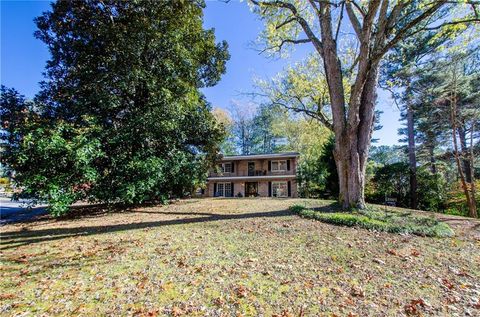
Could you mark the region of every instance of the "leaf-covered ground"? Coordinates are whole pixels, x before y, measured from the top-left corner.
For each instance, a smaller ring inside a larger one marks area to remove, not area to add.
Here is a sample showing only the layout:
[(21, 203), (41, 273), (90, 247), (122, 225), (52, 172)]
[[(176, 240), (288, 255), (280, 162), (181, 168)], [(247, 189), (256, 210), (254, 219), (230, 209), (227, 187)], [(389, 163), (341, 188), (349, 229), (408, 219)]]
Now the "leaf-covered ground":
[(1, 230), (0, 315), (10, 315), (142, 316), (364, 316), (480, 316), (480, 235), (478, 222), (452, 217), (447, 217), (457, 235), (453, 238), (430, 238), (371, 232), (366, 230), (336, 226), (301, 218), (288, 211), (289, 206), (300, 203), (313, 207), (328, 207), (329, 201), (290, 199), (193, 199), (162, 207), (145, 207), (106, 214), (100, 210), (68, 220), (52, 220), (47, 217), (28, 223), (3, 226)]

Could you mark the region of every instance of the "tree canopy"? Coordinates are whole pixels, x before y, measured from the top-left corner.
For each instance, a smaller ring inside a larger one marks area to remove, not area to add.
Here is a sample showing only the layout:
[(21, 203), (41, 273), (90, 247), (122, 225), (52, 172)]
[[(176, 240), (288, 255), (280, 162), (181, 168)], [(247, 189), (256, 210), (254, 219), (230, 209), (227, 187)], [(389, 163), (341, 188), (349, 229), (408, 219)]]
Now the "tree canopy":
[(339, 177), (340, 195), (339, 200), (345, 208), (353, 207), (364, 208), (365, 173), (375, 118), (376, 91), (381, 62), (390, 51), (405, 39), (417, 33), (435, 30), (439, 33), (444, 33), (456, 28), (467, 28), (471, 23), (480, 21), (479, 4), (473, 1), (397, 1), (383, 0), (361, 1), (348, 1), (250, 0), (252, 9), (264, 21), (265, 27), (260, 37), (264, 47), (264, 51), (271, 54), (284, 53), (286, 49), (306, 43), (311, 44), (318, 64), (322, 65), (323, 70), (318, 72), (324, 74), (328, 90), (328, 107), (324, 107), (324, 102), (314, 101), (319, 104), (313, 109), (305, 107), (303, 111), (313, 114), (334, 132), (335, 138), (334, 154)]
[[(51, 56), (46, 66), (46, 79), (41, 85), (41, 91), (34, 100), (35, 108), (24, 110), (24, 100), (11, 90), (2, 89), (2, 110), (2, 122), (13, 122), (4, 127), (8, 135), (7, 151), (2, 160), (15, 170), (15, 179), (28, 193), (48, 202), (55, 213), (64, 213), (70, 204), (80, 199), (113, 203), (136, 203), (187, 194), (202, 179), (210, 160), (215, 156), (223, 136), (223, 128), (217, 124), (208, 103), (199, 88), (215, 85), (225, 71), (225, 63), (229, 56), (226, 42), (216, 43), (214, 32), (203, 28), (203, 1), (112, 1), (60, 1), (53, 3), (51, 11), (44, 13), (35, 20), (39, 30), (34, 34), (48, 46)], [(16, 118), (26, 111), (27, 118), (20, 123)]]

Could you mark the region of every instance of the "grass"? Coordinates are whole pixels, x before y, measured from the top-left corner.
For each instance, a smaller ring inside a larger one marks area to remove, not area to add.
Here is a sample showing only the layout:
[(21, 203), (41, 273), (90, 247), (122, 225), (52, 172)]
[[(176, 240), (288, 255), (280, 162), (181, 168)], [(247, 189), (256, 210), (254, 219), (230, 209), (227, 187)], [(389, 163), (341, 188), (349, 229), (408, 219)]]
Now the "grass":
[(1, 230), (0, 315), (5, 316), (248, 316), (451, 316), (478, 315), (480, 311), (480, 243), (477, 222), (453, 217), (456, 236), (442, 239), (371, 231), (355, 227), (337, 226), (300, 217), (287, 208), (292, 205), (300, 204), (317, 211), (332, 209), (332, 202), (315, 200), (231, 198), (187, 200), (168, 206), (151, 206), (106, 213), (100, 208), (79, 211), (73, 219), (54, 220), (47, 217), (30, 223), (3, 226)]
[(327, 223), (352, 227), (359, 227), (364, 229), (394, 233), (405, 234), (413, 234), (421, 236), (436, 237), (450, 237), (454, 236), (454, 232), (449, 225), (436, 219), (433, 215), (429, 216), (423, 216), (415, 215), (410, 212), (389, 211), (381, 210), (381, 208), (370, 206), (366, 210), (349, 212), (335, 211), (316, 211), (297, 204), (289, 209), (305, 218), (312, 218)]

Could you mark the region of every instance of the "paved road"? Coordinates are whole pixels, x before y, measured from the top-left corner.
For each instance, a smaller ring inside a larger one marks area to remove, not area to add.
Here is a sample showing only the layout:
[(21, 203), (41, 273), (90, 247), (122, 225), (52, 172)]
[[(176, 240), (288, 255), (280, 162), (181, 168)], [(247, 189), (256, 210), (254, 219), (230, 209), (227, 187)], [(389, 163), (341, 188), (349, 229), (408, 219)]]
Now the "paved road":
[(11, 201), (10, 198), (2, 197), (0, 199), (0, 225), (8, 223), (23, 221), (28, 220), (36, 216), (41, 215), (46, 213), (45, 205), (37, 205), (33, 208), (27, 208), (29, 201), (27, 200)]

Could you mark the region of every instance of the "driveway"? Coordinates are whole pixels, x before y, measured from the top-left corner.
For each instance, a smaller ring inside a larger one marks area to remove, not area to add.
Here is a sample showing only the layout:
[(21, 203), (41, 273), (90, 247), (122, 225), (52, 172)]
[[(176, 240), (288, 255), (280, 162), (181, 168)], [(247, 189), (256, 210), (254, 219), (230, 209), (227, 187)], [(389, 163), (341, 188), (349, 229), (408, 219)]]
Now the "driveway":
[(29, 200), (25, 200), (13, 201), (7, 197), (0, 197), (0, 225), (22, 221), (28, 220), (40, 215), (47, 213), (46, 208), (45, 210), (46, 205), (37, 205), (32, 208), (28, 208)]

